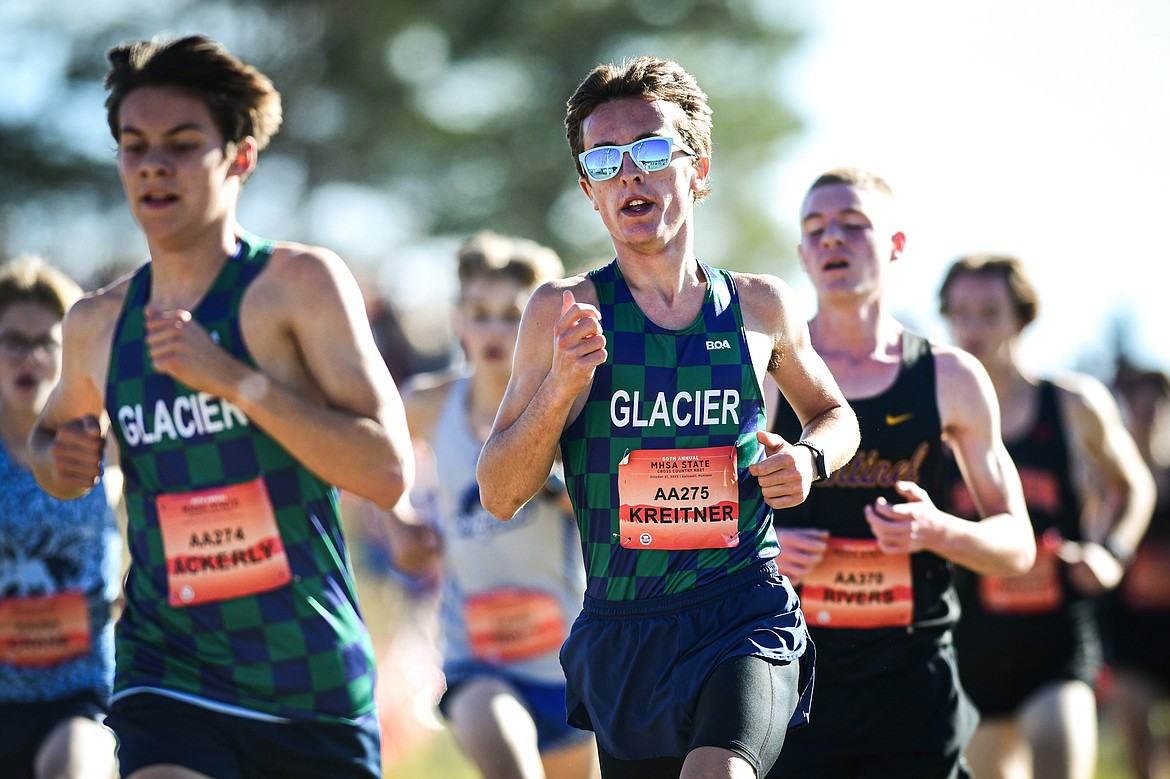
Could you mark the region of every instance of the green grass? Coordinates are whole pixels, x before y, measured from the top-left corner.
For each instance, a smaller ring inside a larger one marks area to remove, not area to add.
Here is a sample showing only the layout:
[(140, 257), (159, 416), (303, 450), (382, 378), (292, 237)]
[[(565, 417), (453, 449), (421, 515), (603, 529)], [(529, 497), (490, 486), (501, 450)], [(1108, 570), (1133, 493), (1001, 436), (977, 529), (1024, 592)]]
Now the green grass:
[(384, 779), (477, 779), (479, 775), (468, 760), (464, 758), (446, 731), (440, 731), (431, 742), (421, 745), (414, 751), (406, 755), (394, 765), (387, 766), (383, 774)]

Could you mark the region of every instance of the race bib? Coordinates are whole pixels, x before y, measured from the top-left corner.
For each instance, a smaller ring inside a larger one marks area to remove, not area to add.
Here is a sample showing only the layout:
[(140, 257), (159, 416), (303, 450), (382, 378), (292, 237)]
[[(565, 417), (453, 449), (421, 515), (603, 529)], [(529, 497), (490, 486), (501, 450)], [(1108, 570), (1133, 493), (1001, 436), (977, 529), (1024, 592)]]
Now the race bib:
[(516, 589), (501, 589), (471, 597), (466, 603), (465, 617), (472, 653), (477, 659), (489, 662), (502, 663), (523, 661), (559, 649), (567, 634), (566, 627), (559, 601), (551, 594), (539, 591)]
[(993, 614), (1034, 614), (1051, 612), (1059, 608), (1064, 600), (1059, 573), (1060, 563), (1057, 553), (1059, 548), (1059, 538), (1049, 535), (1036, 538), (1036, 557), (1033, 567), (1025, 574), (1013, 576), (982, 575), (978, 576), (980, 600), (985, 610)]
[(0, 662), (23, 668), (46, 667), (87, 655), (91, 648), (91, 632), (87, 602), (83, 593), (71, 591), (42, 596), (6, 598), (0, 601)]
[(628, 453), (618, 466), (620, 509), (620, 545), (627, 548), (675, 550), (736, 547), (739, 541), (738, 526), (739, 515), (736, 448), (731, 446), (689, 449), (637, 450)]
[(913, 611), (913, 593), (909, 554), (885, 554), (879, 548), (876, 540), (830, 538), (824, 557), (812, 572), (803, 577), (801, 593), (801, 608), (809, 624), (821, 627), (840, 628), (875, 628), (908, 626), (911, 622)]
[(157, 500), (158, 514), (166, 561), (170, 605), (180, 607), (241, 597), (275, 589), (288, 583), (292, 576), (264, 480), (258, 478), (250, 482), (186, 493), (161, 495)]
[(1170, 611), (1170, 539), (1149, 539), (1140, 544), (1122, 582), (1121, 592), (1124, 603), (1131, 609), (1143, 611)]

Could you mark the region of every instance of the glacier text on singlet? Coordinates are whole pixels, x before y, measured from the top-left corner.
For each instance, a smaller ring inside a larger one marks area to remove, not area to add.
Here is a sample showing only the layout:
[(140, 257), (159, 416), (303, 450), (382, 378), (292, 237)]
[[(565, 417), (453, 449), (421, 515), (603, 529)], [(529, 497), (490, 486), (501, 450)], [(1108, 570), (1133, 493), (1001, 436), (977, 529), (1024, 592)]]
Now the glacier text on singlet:
[(165, 439), (189, 439), (198, 436), (232, 429), (236, 425), (247, 426), (249, 421), (242, 411), (232, 403), (204, 392), (176, 396), (171, 405), (159, 398), (155, 403), (149, 421), (142, 404), (124, 405), (117, 410), (117, 418), (128, 446), (150, 445)]
[(614, 427), (651, 427), (657, 424), (676, 427), (695, 425), (715, 426), (728, 423), (739, 424), (740, 395), (735, 388), (676, 392), (671, 399), (665, 392), (659, 392), (655, 395), (652, 409), (648, 418), (643, 416), (643, 402), (640, 391), (628, 392), (622, 388), (613, 392), (610, 402), (610, 416)]

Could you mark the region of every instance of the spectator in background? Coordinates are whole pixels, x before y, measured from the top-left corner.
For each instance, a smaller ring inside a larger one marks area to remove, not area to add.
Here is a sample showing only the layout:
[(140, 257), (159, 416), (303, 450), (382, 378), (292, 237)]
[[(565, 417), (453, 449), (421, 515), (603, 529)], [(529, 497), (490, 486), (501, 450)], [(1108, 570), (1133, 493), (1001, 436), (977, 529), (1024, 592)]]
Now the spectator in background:
[(456, 330), (467, 361), (466, 370), (416, 376), (403, 394), (411, 433), (430, 447), (439, 479), (436, 486), (438, 538), (417, 524), (402, 505), (394, 515), (398, 531), (391, 534), (398, 565), (408, 571), (426, 571), (432, 555), (441, 555), (440, 642), (447, 688), (439, 705), (459, 745), (485, 778), (588, 779), (598, 773), (593, 737), (568, 725), (565, 713), (565, 677), (559, 661), (559, 650), (582, 604), (585, 581), (580, 546), (563, 481), (556, 473), (510, 523), (499, 522), (482, 507), (474, 468), (510, 378), (518, 327), (527, 300), (539, 285), (564, 273), (556, 253), (531, 241), (484, 232), (467, 241), (458, 251), (459, 294)]
[[(1037, 560), (1026, 575), (1007, 578), (958, 570), (956, 578), (963, 613), (955, 634), (962, 683), (981, 713), (981, 722), (966, 751), (976, 779), (1040, 778), (1091, 779), (1096, 771), (1097, 714), (1093, 687), (1102, 664), (1102, 648), (1095, 613), (1097, 596), (1116, 586), (1145, 529), (1153, 501), (1153, 486), (1148, 469), (1121, 421), (1116, 402), (1102, 384), (1088, 375), (1069, 373), (1051, 379), (1034, 376), (1020, 361), (1020, 339), (1037, 315), (1038, 297), (1020, 261), (1013, 257), (974, 254), (957, 260), (947, 271), (939, 295), (940, 308), (956, 344), (979, 359), (989, 374), (999, 402), (1001, 432), (1020, 475), (1037, 543)], [(972, 519), (978, 518), (978, 505), (954, 468), (950, 498), (953, 512)]]
[(116, 497), (117, 484), (108, 491), (104, 480), (81, 501), (61, 501), (40, 489), (28, 467), (28, 437), (62, 371), (62, 319), (82, 291), (67, 275), (35, 258), (21, 258), (0, 267), (0, 776), (17, 779), (109, 779), (115, 772), (114, 737), (102, 724), (108, 706), (114, 659), (111, 605), (117, 596), (122, 547), (109, 500)]
[(1110, 706), (1121, 722), (1134, 779), (1170, 779), (1170, 377), (1163, 371), (1141, 369), (1126, 361), (1119, 363), (1112, 385), (1122, 407), (1123, 417), (1155, 479), (1157, 498), (1150, 525), (1117, 590), (1103, 606), (1107, 659), (1115, 673)]

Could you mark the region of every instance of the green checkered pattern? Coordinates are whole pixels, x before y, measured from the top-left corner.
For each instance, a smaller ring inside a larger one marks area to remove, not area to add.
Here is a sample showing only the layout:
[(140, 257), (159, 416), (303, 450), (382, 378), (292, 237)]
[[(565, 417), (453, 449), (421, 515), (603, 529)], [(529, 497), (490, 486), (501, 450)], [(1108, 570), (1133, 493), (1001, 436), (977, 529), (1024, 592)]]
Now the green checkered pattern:
[[(709, 283), (701, 312), (691, 325), (679, 331), (665, 330), (647, 319), (635, 302), (616, 261), (589, 274), (597, 293), (608, 355), (605, 363), (597, 369), (586, 406), (560, 440), (567, 480), (582, 539), (589, 596), (604, 600), (626, 601), (680, 593), (710, 583), (778, 553), (771, 517), (756, 480), (746, 469), (762, 456), (755, 434), (765, 426), (763, 400), (746, 341), (735, 281), (729, 272), (701, 265)], [(739, 481), (739, 544), (729, 549), (659, 550), (621, 548), (618, 538), (619, 519), (618, 464), (629, 451), (737, 445)], [(673, 425), (659, 421), (649, 426), (616, 426), (611, 419), (611, 400), (618, 391), (639, 395), (639, 418), (649, 421), (657, 393), (697, 392), (725, 388), (740, 392), (739, 423)]]
[[(371, 642), (360, 616), (341, 530), (336, 491), (304, 468), (279, 444), (255, 425), (241, 423), (215, 398), (204, 396), (154, 370), (144, 340), (144, 309), (152, 282), (149, 263), (134, 276), (113, 341), (106, 399), (119, 445), (124, 472), (131, 565), (126, 582), (126, 607), (117, 629), (115, 695), (133, 688), (159, 688), (279, 717), (327, 722), (349, 722), (373, 710), (374, 663)], [(262, 474), (264, 478), (293, 577), (291, 583), (270, 592), (181, 608), (169, 606), (165, 558), (156, 505), (156, 496), (248, 482)], [(246, 290), (271, 257), (272, 245), (247, 235), (192, 315), (225, 349), (244, 362), (255, 365), (243, 342), (239, 326), (239, 305)], [(192, 413), (172, 413), (176, 435), (157, 428), (156, 406), (174, 410), (177, 397), (213, 410), (195, 430)], [(213, 432), (205, 420), (219, 421), (223, 429)], [(147, 436), (135, 421), (139, 407)]]

